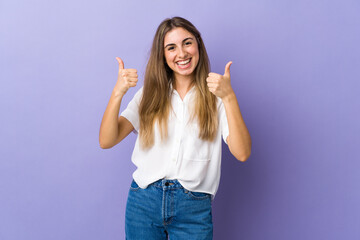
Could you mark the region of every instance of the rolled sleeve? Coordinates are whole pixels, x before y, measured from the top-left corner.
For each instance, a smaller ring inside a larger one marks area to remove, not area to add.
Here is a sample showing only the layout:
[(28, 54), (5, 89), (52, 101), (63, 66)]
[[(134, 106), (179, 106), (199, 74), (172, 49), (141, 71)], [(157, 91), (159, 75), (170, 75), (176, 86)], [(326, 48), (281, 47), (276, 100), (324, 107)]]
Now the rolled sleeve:
[(136, 134), (139, 132), (140, 125), (139, 112), (139, 107), (142, 95), (142, 92), (143, 88), (140, 88), (136, 93), (133, 98), (128, 104), (125, 110), (121, 112), (120, 116), (122, 116), (126, 118), (132, 124), (134, 128), (133, 132)]

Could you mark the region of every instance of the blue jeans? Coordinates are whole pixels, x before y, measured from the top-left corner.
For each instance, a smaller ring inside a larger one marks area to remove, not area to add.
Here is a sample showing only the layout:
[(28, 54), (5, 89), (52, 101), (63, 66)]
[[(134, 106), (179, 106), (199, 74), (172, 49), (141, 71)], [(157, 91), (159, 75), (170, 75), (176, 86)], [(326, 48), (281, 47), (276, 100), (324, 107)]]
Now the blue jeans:
[(177, 180), (161, 179), (149, 185), (146, 189), (140, 188), (133, 179), (127, 201), (125, 219), (126, 240), (160, 240), (164, 239), (177, 240), (212, 240), (213, 236), (212, 211), (212, 204), (211, 195), (206, 193), (194, 192), (186, 190)]

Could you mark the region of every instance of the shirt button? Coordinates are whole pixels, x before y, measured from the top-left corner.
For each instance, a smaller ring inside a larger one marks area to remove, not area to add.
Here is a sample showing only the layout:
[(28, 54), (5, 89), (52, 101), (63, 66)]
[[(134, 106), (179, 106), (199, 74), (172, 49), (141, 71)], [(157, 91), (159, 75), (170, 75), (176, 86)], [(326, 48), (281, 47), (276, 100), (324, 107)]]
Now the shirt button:
[(176, 160), (176, 158), (172, 158), (172, 161), (175, 162)]

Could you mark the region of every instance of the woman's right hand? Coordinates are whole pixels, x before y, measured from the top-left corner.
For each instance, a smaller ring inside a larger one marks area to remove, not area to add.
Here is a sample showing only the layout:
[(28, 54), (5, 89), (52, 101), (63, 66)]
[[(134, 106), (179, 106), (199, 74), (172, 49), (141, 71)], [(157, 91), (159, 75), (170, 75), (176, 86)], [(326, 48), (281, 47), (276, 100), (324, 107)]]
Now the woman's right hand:
[(114, 91), (116, 95), (122, 95), (122, 96), (127, 92), (130, 87), (135, 87), (138, 81), (137, 69), (126, 69), (124, 68), (124, 64), (121, 58), (117, 57), (116, 58), (119, 64), (119, 69), (117, 82), (114, 88)]

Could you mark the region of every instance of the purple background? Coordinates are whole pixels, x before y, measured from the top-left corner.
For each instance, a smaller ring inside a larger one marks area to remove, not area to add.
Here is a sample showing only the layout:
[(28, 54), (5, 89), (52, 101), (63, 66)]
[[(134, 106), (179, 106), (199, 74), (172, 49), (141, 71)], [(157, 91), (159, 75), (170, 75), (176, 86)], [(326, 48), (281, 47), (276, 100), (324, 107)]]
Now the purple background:
[(246, 163), (240, 163), (224, 147), (221, 184), (213, 205), (215, 239), (293, 240), (314, 239), (360, 239), (360, 166), (358, 150), (360, 143), (360, 95), (360, 2), (355, 0), (331, 1), (244, 0), (212, 1), (117, 1), (113, 0), (97, 1), (73, 0), (49, 1), (1, 0), (0, 5), (0, 76), (1, 80), (0, 97), (1, 116), (0, 123), (1, 148), (0, 175), (0, 240), (105, 240), (124, 239), (124, 212), (131, 175), (135, 168), (130, 160), (135, 138), (134, 133), (112, 149), (104, 150), (99, 147), (98, 137), (101, 120), (116, 81), (118, 66), (115, 56), (123, 58), (126, 67), (139, 69), (139, 85), (128, 92), (123, 101), (121, 111), (143, 83), (143, 75), (153, 36), (158, 25), (164, 18), (180, 15), (192, 21), (202, 34), (211, 60), (212, 71), (222, 74), (227, 61), (232, 60), (232, 83), (253, 142), (252, 155)]

